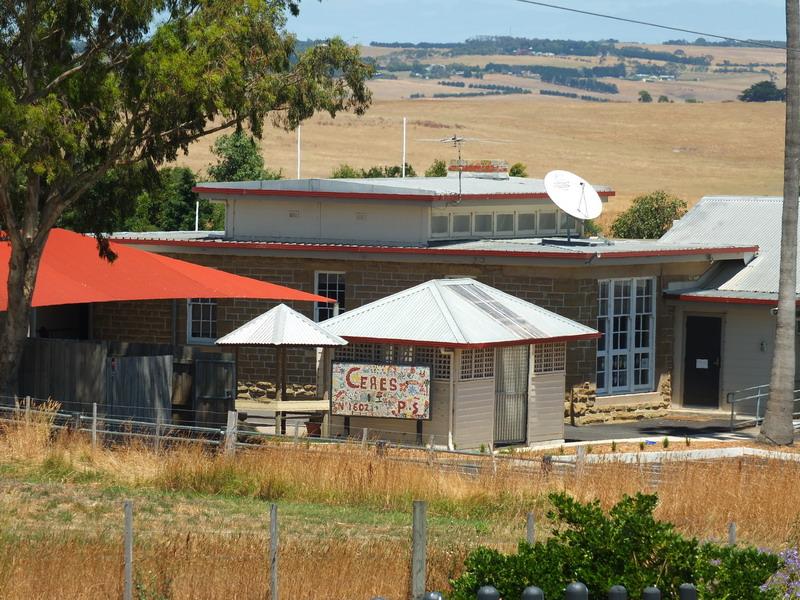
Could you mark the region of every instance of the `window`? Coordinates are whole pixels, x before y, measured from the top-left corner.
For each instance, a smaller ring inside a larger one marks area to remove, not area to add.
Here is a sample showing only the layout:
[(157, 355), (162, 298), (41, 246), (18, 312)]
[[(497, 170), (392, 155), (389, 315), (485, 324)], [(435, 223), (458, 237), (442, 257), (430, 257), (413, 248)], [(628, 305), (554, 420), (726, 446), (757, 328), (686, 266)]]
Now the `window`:
[(207, 298), (192, 298), (187, 301), (187, 344), (209, 344), (214, 342), (217, 337), (217, 304), (216, 300)]
[(598, 315), (597, 328), (602, 337), (598, 341), (596, 365), (598, 392), (609, 394), (639, 391), (649, 391), (653, 389), (654, 326), (654, 279), (649, 278), (600, 281), (598, 292)]
[(566, 213), (562, 212), (560, 214), (560, 229), (563, 231), (576, 231), (576, 226), (575, 219), (571, 216)]
[[(336, 300), (338, 304), (340, 313), (345, 310), (345, 274), (340, 272), (317, 272), (315, 275), (315, 294)], [(335, 305), (332, 303), (315, 303), (314, 313), (315, 321), (320, 322), (334, 316)]]
[(474, 218), (475, 230), (475, 234), (492, 234), (492, 214), (476, 214)]
[(540, 212), (539, 215), (539, 232), (556, 232), (556, 212)]
[(492, 378), (494, 375), (494, 349), (490, 348), (487, 349), (463, 350), (461, 354), (461, 366), (459, 379), (463, 381)]
[(496, 218), (496, 233), (501, 234), (514, 234), (514, 214), (497, 214), (495, 220)]
[(535, 345), (533, 355), (534, 365), (534, 373), (536, 374), (565, 372), (565, 359), (566, 345), (563, 343), (546, 343)]
[(451, 371), (451, 355), (442, 354), (438, 348), (373, 344), (349, 344), (345, 346), (337, 347), (334, 353), (335, 361), (375, 364), (419, 365), (431, 367), (431, 378), (437, 380), (449, 380)]
[(517, 228), (518, 232), (534, 233), (536, 230), (536, 213), (527, 213), (523, 214), (519, 214), (517, 218)]
[(471, 232), (471, 215), (468, 214), (464, 215), (453, 215), (452, 220), (452, 235), (469, 235)]
[(436, 215), (431, 217), (431, 232), (432, 236), (447, 236), (449, 232), (449, 215)]

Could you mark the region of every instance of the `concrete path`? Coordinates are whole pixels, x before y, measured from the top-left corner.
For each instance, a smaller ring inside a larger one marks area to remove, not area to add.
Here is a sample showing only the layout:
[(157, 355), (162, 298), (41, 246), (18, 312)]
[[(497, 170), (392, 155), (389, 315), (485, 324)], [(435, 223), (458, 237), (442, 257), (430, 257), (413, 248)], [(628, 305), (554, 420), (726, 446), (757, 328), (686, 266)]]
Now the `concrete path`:
[(565, 425), (565, 441), (570, 442), (584, 442), (631, 439), (651, 438), (657, 442), (665, 437), (724, 439), (748, 439), (754, 437), (757, 433), (756, 428), (741, 430), (731, 433), (730, 428), (730, 420), (718, 417), (699, 417), (688, 417), (652, 419), (629, 422), (575, 426)]

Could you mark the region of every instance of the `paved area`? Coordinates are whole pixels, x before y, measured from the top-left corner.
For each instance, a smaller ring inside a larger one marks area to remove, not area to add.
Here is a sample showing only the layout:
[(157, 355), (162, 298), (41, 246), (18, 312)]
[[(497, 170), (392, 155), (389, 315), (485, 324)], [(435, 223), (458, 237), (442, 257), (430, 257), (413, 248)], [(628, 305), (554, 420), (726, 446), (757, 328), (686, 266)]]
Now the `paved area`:
[(582, 442), (619, 439), (642, 438), (652, 437), (655, 441), (667, 436), (682, 437), (722, 437), (726, 438), (735, 437), (745, 438), (755, 434), (755, 428), (736, 431), (734, 436), (731, 435), (729, 419), (721, 418), (670, 418), (666, 418), (617, 423), (576, 426), (565, 425), (565, 438), (567, 442)]

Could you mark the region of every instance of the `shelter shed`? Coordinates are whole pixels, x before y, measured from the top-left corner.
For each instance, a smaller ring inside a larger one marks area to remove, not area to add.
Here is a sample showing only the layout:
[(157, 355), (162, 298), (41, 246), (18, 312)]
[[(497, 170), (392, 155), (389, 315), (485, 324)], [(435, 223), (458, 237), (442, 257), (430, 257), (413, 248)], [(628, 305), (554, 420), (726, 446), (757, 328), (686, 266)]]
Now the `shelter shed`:
[(321, 326), (351, 343), (337, 349), (325, 364), (331, 366), (328, 376), (320, 383), (330, 394), (332, 430), (351, 434), (351, 428), (368, 429), (384, 439), (402, 442), (415, 435), (417, 440), (457, 449), (491, 448), (563, 440), (566, 361), (566, 343), (600, 337), (597, 331), (472, 279), (435, 279), (324, 321)]

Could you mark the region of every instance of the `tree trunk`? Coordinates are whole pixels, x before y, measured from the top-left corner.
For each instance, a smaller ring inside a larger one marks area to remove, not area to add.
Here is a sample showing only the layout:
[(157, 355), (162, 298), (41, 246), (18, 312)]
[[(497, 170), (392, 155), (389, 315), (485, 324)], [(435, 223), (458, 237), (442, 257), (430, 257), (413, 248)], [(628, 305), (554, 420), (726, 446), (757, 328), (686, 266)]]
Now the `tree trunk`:
[(7, 399), (16, 392), (17, 374), (25, 340), (28, 334), (32, 298), (43, 248), (47, 238), (39, 242), (25, 240), (24, 244), (12, 244), (7, 285), (8, 306), (0, 337), (0, 393), (4, 398), (5, 405), (11, 402)]
[(798, 198), (800, 192), (800, 55), (800, 0), (786, 0), (787, 37), (787, 74), (784, 185), (778, 311), (770, 385), (770, 394), (761, 433), (762, 440), (784, 446), (793, 443), (794, 433), (792, 419), (794, 400), (795, 369), (796, 301)]

